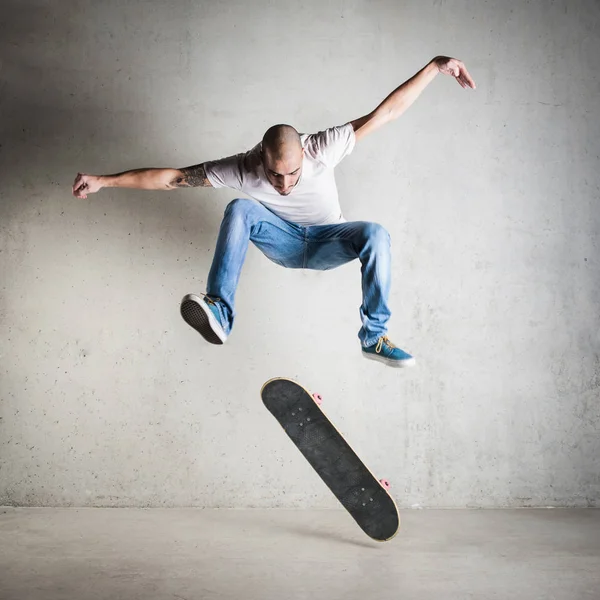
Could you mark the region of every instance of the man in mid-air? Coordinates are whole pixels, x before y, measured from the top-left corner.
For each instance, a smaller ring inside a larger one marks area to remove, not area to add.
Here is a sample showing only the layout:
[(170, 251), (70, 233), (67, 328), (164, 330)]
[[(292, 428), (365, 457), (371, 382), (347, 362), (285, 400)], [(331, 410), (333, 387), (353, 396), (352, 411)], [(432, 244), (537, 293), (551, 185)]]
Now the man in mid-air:
[(73, 186), (73, 195), (82, 199), (104, 187), (135, 188), (153, 190), (170, 190), (183, 187), (227, 187), (240, 191), (245, 197), (235, 199), (226, 207), (207, 283), (206, 294), (185, 296), (181, 303), (181, 313), (186, 322), (212, 344), (223, 344), (231, 331), (235, 317), (234, 298), (250, 240), (271, 260), (284, 267), (323, 270), (331, 269), (358, 258), (361, 263), (362, 282), (361, 327), (358, 335), (364, 357), (395, 367), (409, 366), (416, 362), (412, 356), (392, 343), (387, 336), (387, 326), (391, 314), (388, 304), (391, 276), (390, 238), (383, 226), (370, 222), (346, 222), (341, 212), (334, 175), (334, 167), (353, 150), (356, 141), (400, 116), (417, 98), (438, 73), (453, 76), (463, 88), (476, 88), (462, 61), (440, 55), (395, 90), (372, 112), (356, 120), (313, 134), (300, 134), (291, 125), (275, 125), (267, 130), (262, 141), (249, 151), (229, 157), (184, 168), (149, 168), (132, 170), (113, 175), (97, 176), (78, 173)]

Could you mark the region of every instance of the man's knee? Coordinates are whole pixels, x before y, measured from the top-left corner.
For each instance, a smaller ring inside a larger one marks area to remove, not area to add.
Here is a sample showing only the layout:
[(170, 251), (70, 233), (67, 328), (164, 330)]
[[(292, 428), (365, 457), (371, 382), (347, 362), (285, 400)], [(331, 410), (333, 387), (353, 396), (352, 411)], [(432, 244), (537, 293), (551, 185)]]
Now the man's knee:
[(242, 198), (237, 198), (229, 202), (225, 210), (225, 216), (245, 216), (252, 212), (256, 207), (256, 201), (250, 199)]
[(237, 198), (229, 203), (225, 209), (225, 218), (229, 220), (233, 219), (252, 224), (260, 218), (261, 210), (260, 212), (261, 204), (255, 200), (251, 200), (248, 198)]
[(389, 233), (384, 227), (377, 223), (369, 222), (364, 224), (363, 230), (364, 242), (376, 247), (383, 246), (389, 246), (391, 241)]

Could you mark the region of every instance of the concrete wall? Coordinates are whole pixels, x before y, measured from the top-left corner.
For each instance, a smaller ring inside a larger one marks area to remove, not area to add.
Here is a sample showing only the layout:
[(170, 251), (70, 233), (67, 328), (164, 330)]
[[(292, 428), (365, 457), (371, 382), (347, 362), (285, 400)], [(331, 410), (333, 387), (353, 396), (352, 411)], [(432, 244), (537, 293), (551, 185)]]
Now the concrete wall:
[[(0, 270), (0, 504), (31, 505), (333, 507), (334, 500), (261, 404), (259, 387), (272, 376), (289, 376), (326, 396), (325, 409), (375, 473), (391, 478), (400, 506), (598, 506), (600, 502), (600, 273), (599, 269), (600, 5), (592, 1), (491, 2), (366, 0), (285, 2), (105, 1), (54, 2), (4, 0), (0, 22)], [(308, 133), (364, 115), (437, 53), (462, 57), (479, 87), (467, 92), (449, 78), (439, 76), (405, 116), (361, 142), (338, 169), (337, 178), (346, 218), (378, 221), (389, 229), (394, 243), (391, 339), (417, 356), (418, 368), (399, 372), (361, 359), (358, 342), (359, 263), (324, 273), (283, 270), (250, 249), (238, 294), (238, 320), (231, 339), (221, 348), (208, 345), (179, 318), (179, 302), (184, 293), (204, 291), (222, 211), (235, 192), (199, 189), (163, 193), (107, 189), (82, 201), (69, 195), (75, 172), (108, 173), (143, 166), (184, 166), (244, 150), (255, 144), (269, 125), (285, 121)]]

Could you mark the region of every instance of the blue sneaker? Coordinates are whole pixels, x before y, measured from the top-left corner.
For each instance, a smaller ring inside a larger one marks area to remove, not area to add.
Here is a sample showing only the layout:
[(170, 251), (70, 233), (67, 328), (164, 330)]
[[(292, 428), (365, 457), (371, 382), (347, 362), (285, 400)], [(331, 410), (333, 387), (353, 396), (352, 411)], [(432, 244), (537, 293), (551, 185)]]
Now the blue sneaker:
[(227, 335), (224, 330), (218, 308), (214, 300), (205, 295), (201, 298), (193, 294), (188, 294), (182, 299), (180, 309), (182, 317), (188, 324), (202, 335), (209, 343), (221, 345), (226, 341)]
[(399, 368), (415, 365), (415, 358), (401, 349), (393, 345), (386, 336), (382, 336), (375, 344), (362, 348), (362, 353), (365, 358), (381, 362), (389, 366)]

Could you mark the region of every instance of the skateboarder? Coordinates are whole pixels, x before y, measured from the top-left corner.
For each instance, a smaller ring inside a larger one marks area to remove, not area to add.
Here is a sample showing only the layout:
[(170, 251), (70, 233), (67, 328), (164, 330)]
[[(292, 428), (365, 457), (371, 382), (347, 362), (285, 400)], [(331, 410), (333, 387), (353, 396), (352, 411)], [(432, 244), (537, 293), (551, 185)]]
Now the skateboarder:
[(462, 61), (453, 58), (438, 56), (396, 89), (372, 112), (353, 121), (312, 134), (299, 134), (291, 125), (275, 125), (267, 130), (262, 141), (249, 151), (229, 157), (184, 168), (148, 168), (101, 176), (78, 173), (73, 186), (73, 195), (82, 199), (104, 187), (169, 190), (185, 187), (229, 187), (243, 194), (227, 206), (220, 230), (205, 294), (184, 296), (181, 305), (182, 317), (208, 341), (215, 344), (223, 344), (231, 331), (235, 319), (234, 298), (249, 241), (253, 242), (270, 260), (284, 267), (324, 270), (334, 268), (357, 258), (361, 261), (362, 282), (361, 327), (358, 335), (364, 357), (395, 367), (414, 365), (414, 357), (391, 343), (387, 336), (387, 325), (391, 314), (388, 305), (391, 274), (390, 237), (381, 225), (370, 222), (346, 222), (341, 213), (333, 168), (353, 150), (356, 141), (401, 115), (440, 72), (454, 77), (463, 88), (476, 88)]

